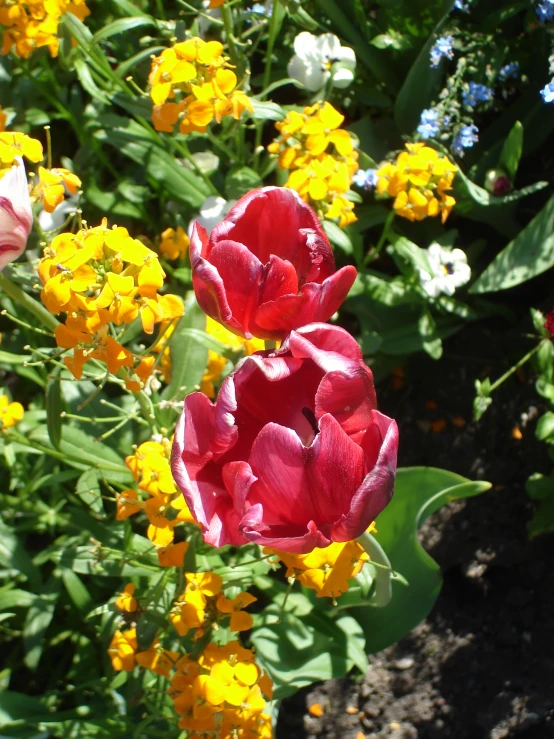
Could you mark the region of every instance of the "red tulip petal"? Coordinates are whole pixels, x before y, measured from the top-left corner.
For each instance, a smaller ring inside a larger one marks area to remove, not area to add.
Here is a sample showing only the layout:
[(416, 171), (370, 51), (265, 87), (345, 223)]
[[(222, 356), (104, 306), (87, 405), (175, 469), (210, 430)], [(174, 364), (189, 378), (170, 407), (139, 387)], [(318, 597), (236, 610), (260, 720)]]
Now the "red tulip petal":
[(202, 393), (193, 393), (186, 398), (184, 411), (176, 427), (171, 459), (172, 475), (181, 490), (194, 517), (202, 526), (205, 541), (215, 546), (246, 543), (238, 529), (238, 518), (233, 505), (233, 501), (223, 483), (220, 465), (215, 464), (215, 460), (236, 444), (237, 432), (232, 413), (235, 408), (232, 378), (228, 378), (223, 383), (218, 401), (215, 405)]
[(298, 292), (298, 280), (295, 268), (290, 262), (285, 261), (274, 255), (272, 255), (268, 264), (264, 266), (265, 277), (262, 289), (260, 301), (261, 304), (275, 300), (284, 295), (296, 295)]
[(241, 461), (236, 461), (225, 464), (223, 468), (223, 480), (228, 491), (233, 501), (235, 509), (240, 518), (243, 516), (246, 510), (245, 502), (251, 486), (258, 480), (253, 474), (250, 466), (247, 462)]
[(359, 363), (363, 362), (362, 352), (356, 340), (343, 328), (325, 323), (314, 323), (294, 330), (283, 344), (281, 352), (289, 351), (294, 357), (307, 358), (311, 359), (326, 372), (348, 370), (352, 365), (351, 359)]
[(327, 321), (338, 309), (346, 297), (356, 277), (356, 269), (348, 265), (327, 278), (321, 285), (312, 282), (304, 284), (299, 295), (284, 295), (273, 301), (261, 304), (254, 315), (253, 331), (256, 335), (265, 336), (269, 338), (281, 338), (291, 330), (315, 322)]
[(240, 523), (241, 530), (249, 541), (257, 544), (262, 547), (267, 547), (290, 553), (299, 554), (311, 553), (316, 547), (324, 548), (331, 544), (330, 540), (319, 531), (316, 524), (312, 521), (308, 522), (306, 533), (296, 536), (292, 536), (286, 527), (271, 527), (271, 532), (267, 535), (260, 533), (265, 530), (261, 517), (262, 507), (257, 505), (251, 507)]
[(263, 267), (261, 263), (244, 245), (234, 241), (228, 240), (217, 243), (210, 251), (210, 262), (217, 271), (223, 283), (227, 302), (232, 313), (233, 321), (243, 328), (245, 337), (249, 332), (249, 326), (252, 314), (257, 308), (263, 271)]
[(372, 374), (367, 367), (360, 362), (351, 362), (351, 367), (345, 371), (335, 371), (327, 373), (322, 380), (316, 394), (315, 405), (315, 414), (318, 419), (324, 414), (331, 414), (339, 423), (344, 431), (359, 444), (366, 430), (372, 423), (372, 413), (376, 406), (376, 397)]
[(398, 443), (398, 429), (395, 421), (374, 410), (373, 417), (381, 433), (382, 442), (377, 461), (374, 467), (365, 478), (352, 500), (349, 513), (333, 525), (332, 536), (333, 541), (349, 541), (361, 535), (389, 502), (393, 494), (396, 470)]

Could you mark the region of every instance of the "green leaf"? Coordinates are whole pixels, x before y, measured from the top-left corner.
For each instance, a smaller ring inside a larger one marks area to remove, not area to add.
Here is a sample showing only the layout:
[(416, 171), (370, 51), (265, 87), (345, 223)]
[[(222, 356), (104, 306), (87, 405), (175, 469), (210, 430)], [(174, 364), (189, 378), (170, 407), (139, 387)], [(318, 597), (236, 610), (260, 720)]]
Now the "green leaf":
[(31, 722), (36, 723), (42, 718), (48, 717), (48, 710), (37, 698), (31, 697), (25, 694), (13, 691), (2, 691), (0, 694), (0, 726), (4, 730), (7, 726)]
[(253, 108), (252, 117), (256, 120), (268, 120), (279, 121), (284, 119), (285, 113), (279, 104), (269, 101), (261, 101), (254, 98), (250, 98)]
[(554, 442), (554, 439), (550, 438), (554, 436), (554, 413), (549, 411), (542, 415), (537, 424), (535, 432), (536, 438), (541, 441), (550, 441)]
[(314, 610), (300, 617), (290, 612), (286, 612), (281, 617), (280, 622), (276, 622), (279, 606), (273, 603), (263, 612), (267, 622), (262, 626), (253, 630), (251, 638), (260, 661), (267, 670), (275, 684), (275, 697), (280, 698), (290, 695), (300, 688), (321, 680), (342, 677), (355, 664), (365, 671), (367, 664), (364, 660), (365, 655), (363, 635), (351, 617), (334, 621), (322, 610)]
[(395, 571), (399, 572), (408, 582), (407, 587), (393, 580), (393, 598), (389, 605), (383, 608), (354, 608), (352, 614), (360, 623), (366, 636), (366, 650), (372, 654), (398, 641), (428, 615), (439, 593), (441, 585), (440, 567), (419, 544), (417, 530), (426, 519), (445, 504), (454, 500), (477, 495), (489, 489), (491, 484), (484, 482), (472, 482), (452, 472), (428, 467), (412, 467), (398, 470), (394, 495), (390, 503), (378, 517), (376, 523), (378, 532), (375, 536), (385, 551)]
[(94, 602), (91, 595), (82, 581), (75, 572), (67, 568), (61, 568), (61, 574), (62, 580), (69, 596), (76, 608), (81, 611), (89, 611)]
[(49, 376), (46, 386), (46, 397), (45, 401), (47, 416), (47, 426), (49, 438), (52, 444), (56, 449), (60, 448), (62, 433), (62, 419), (61, 414), (63, 410), (62, 401), (60, 375), (60, 369), (56, 368)]
[(330, 220), (324, 219), (322, 222), (323, 228), (331, 243), (341, 249), (347, 254), (353, 254), (353, 247), (352, 242), (348, 235), (337, 224)]
[(100, 141), (116, 148), (123, 154), (145, 168), (152, 180), (162, 185), (170, 194), (172, 198), (188, 204), (194, 208), (199, 208), (210, 193), (209, 186), (190, 169), (180, 164), (164, 147), (163, 138), (132, 120), (111, 114), (98, 117), (99, 122), (107, 128), (96, 131), (95, 135)]
[(442, 346), (442, 342), (437, 330), (437, 326), (435, 321), (429, 310), (425, 308), (420, 317), (418, 324), (418, 328), (422, 341), (423, 348), (433, 359), (438, 360), (442, 355), (443, 350)]
[(261, 187), (263, 183), (260, 177), (255, 171), (248, 167), (244, 166), (230, 170), (225, 179), (225, 191), (228, 199), (238, 199), (253, 189)]
[(15, 608), (28, 608), (34, 604), (39, 597), (25, 590), (6, 587), (0, 589), (0, 612), (6, 611)]
[(512, 182), (514, 182), (523, 150), (523, 140), (524, 130), (521, 122), (516, 121), (505, 142), (502, 149), (499, 162), (500, 167), (504, 169)]
[(75, 492), (81, 499), (88, 506), (97, 514), (104, 515), (104, 505), (101, 495), (99, 471), (91, 468), (85, 471), (78, 479)]
[(536, 473), (529, 478), (526, 484), (526, 489), (529, 496), (537, 502), (534, 512), (533, 518), (528, 525), (528, 532), (531, 539), (541, 534), (554, 532), (554, 473), (547, 475)]
[(172, 399), (177, 396), (182, 397), (183, 393), (182, 387), (186, 387), (187, 392), (193, 391), (200, 383), (207, 364), (207, 347), (195, 337), (186, 335), (189, 329), (204, 331), (206, 324), (206, 317), (196, 301), (194, 293), (190, 291), (185, 300), (185, 312), (173, 334), (169, 342), (172, 360), (172, 370), (171, 381), (162, 394), (162, 399)]
[(430, 106), (438, 91), (443, 74), (443, 70), (439, 68), (432, 68), (430, 62), (430, 51), (445, 21), (448, 17), (455, 1), (451, 0), (447, 11), (440, 20), (422, 48), (411, 68), (397, 96), (394, 111), (394, 117), (400, 131), (405, 134), (411, 134), (418, 124), (422, 110)]
[(109, 105), (110, 101), (109, 95), (97, 86), (87, 64), (83, 59), (76, 56), (73, 61), (74, 67), (80, 82), (83, 88), (92, 98), (105, 105)]
[(406, 238), (395, 234), (390, 235), (391, 245), (387, 250), (393, 257), (398, 254), (411, 264), (415, 270), (421, 269), (431, 274), (433, 273), (428, 257), (428, 252)]
[(1, 350), (0, 350), (0, 363), (4, 364), (13, 365), (18, 365), (33, 360), (31, 355), (18, 354), (14, 354)]
[(39, 588), (41, 580), (39, 572), (35, 566), (16, 533), (4, 523), (0, 521), (0, 566), (17, 571), (29, 581), (33, 588)]
[(554, 196), (552, 196), (542, 210), (494, 260), (472, 286), (469, 292), (476, 293), (483, 293), (501, 291), (520, 284), (542, 273), (554, 265), (554, 232), (552, 225), (554, 218)]
[(125, 32), (137, 27), (157, 25), (156, 19), (148, 16), (137, 16), (119, 19), (107, 24), (96, 33), (94, 35), (91, 41), (91, 46), (100, 42), (114, 35)]
[(60, 581), (55, 577), (51, 577), (40, 593), (40, 597), (30, 606), (23, 628), (23, 641), (25, 652), (24, 663), (31, 670), (37, 669), (44, 646), (45, 633), (53, 618), (57, 600), (60, 592)]

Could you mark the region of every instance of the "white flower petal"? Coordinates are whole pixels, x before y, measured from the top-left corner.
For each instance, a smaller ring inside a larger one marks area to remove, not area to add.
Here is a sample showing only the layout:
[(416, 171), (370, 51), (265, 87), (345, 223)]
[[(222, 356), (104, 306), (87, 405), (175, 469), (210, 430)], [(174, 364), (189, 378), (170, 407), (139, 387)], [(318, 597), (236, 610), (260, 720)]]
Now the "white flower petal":
[(347, 87), (353, 82), (354, 78), (354, 74), (350, 69), (346, 68), (339, 68), (333, 73), (333, 83), (335, 87), (342, 89)]

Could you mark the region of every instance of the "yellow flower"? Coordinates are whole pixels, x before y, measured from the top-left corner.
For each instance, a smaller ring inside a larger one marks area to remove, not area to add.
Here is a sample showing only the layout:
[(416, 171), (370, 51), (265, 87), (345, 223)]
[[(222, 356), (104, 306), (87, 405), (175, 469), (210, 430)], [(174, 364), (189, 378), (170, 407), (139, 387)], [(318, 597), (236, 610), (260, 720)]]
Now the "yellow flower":
[(137, 600), (133, 597), (135, 590), (135, 585), (132, 583), (128, 583), (115, 601), (115, 606), (120, 610), (127, 613), (131, 613), (137, 610), (138, 606)]
[(81, 185), (81, 179), (68, 170), (63, 168), (54, 168), (49, 170), (41, 166), (38, 170), (39, 176), (39, 181), (37, 186), (33, 191), (33, 196), (37, 199), (42, 199), (44, 210), (51, 214), (59, 204), (64, 201), (65, 186), (73, 196)]
[(189, 546), (189, 542), (180, 542), (157, 550), (158, 559), (161, 567), (183, 567), (185, 556)]
[(135, 668), (136, 660), (135, 656), (137, 649), (137, 644), (136, 629), (131, 629), (124, 632), (117, 630), (114, 634), (109, 647), (108, 651), (112, 664), (114, 670), (121, 671), (131, 671)]
[(178, 259), (184, 259), (188, 250), (190, 239), (180, 225), (177, 229), (169, 228), (162, 232), (159, 249), (161, 254), (165, 255), (170, 261), (174, 261)]
[(0, 165), (2, 170), (6, 170), (12, 166), (16, 158), (20, 156), (26, 157), (30, 161), (35, 163), (43, 160), (43, 150), (42, 145), (39, 141), (19, 132), (0, 132)]
[(136, 653), (136, 660), (137, 664), (159, 675), (169, 678), (170, 671), (180, 656), (177, 652), (166, 650), (161, 646), (157, 638), (148, 650)]
[(0, 395), (0, 427), (5, 429), (13, 426), (23, 419), (24, 413), (23, 406), (18, 402), (10, 402), (6, 395)]
[(395, 163), (386, 163), (376, 173), (378, 178), (376, 187), (377, 195), (384, 197), (389, 196), (394, 198), (393, 208), (398, 215), (412, 221), (420, 221), (427, 217), (435, 217), (440, 215), (444, 224), (456, 201), (447, 193), (452, 187), (457, 168), (446, 156), (420, 142), (406, 145), (406, 150), (399, 154)]

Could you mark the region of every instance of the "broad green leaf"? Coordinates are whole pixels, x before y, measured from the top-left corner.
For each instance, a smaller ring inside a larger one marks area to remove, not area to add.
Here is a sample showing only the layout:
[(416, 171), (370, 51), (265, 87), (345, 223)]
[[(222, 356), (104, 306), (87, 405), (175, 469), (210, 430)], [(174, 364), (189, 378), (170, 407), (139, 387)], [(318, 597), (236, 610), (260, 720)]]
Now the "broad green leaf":
[(532, 520), (528, 523), (528, 529), (529, 537), (533, 538), (541, 534), (554, 532), (554, 473), (547, 475), (536, 473), (529, 478), (526, 484), (526, 490), (529, 495), (536, 503)]
[(240, 167), (230, 170), (225, 179), (225, 191), (228, 199), (238, 199), (253, 189), (261, 187), (263, 183), (260, 177), (252, 168), (246, 167)]
[(171, 381), (162, 394), (162, 399), (172, 399), (178, 396), (183, 398), (184, 392), (192, 392), (200, 383), (207, 364), (207, 347), (194, 337), (186, 335), (186, 331), (190, 329), (204, 331), (206, 324), (206, 316), (197, 304), (193, 291), (187, 295), (185, 302), (185, 312), (171, 337), (169, 345), (172, 359), (172, 370)]
[(551, 226), (554, 221), (554, 197), (553, 195), (541, 211), (493, 261), (471, 287), (469, 292), (476, 293), (494, 292), (507, 289), (520, 284), (542, 273), (554, 265), (554, 231)]
[(48, 717), (48, 710), (37, 698), (29, 696), (25, 694), (13, 691), (4, 691), (0, 693), (0, 726), (4, 729), (11, 725), (28, 722), (37, 722), (43, 717)]
[(439, 593), (441, 585), (440, 568), (419, 543), (417, 530), (427, 518), (445, 504), (461, 498), (475, 496), (489, 489), (491, 484), (484, 482), (472, 482), (452, 472), (428, 467), (412, 467), (398, 470), (394, 495), (390, 503), (377, 518), (377, 539), (390, 559), (393, 569), (401, 574), (408, 582), (408, 586), (393, 581), (393, 598), (389, 605), (383, 608), (356, 608), (351, 613), (360, 623), (366, 636), (366, 650), (371, 653), (377, 652), (399, 640), (427, 616)]
[(432, 274), (433, 270), (429, 262), (428, 251), (421, 248), (407, 238), (395, 234), (391, 234), (391, 245), (387, 250), (393, 257), (398, 254), (409, 263), (415, 270), (420, 269)]
[(107, 24), (96, 33), (94, 35), (91, 41), (91, 46), (112, 36), (120, 33), (124, 33), (137, 27), (157, 25), (156, 19), (148, 16), (136, 16), (119, 19)]
[(60, 592), (60, 583), (57, 577), (52, 576), (41, 591), (38, 598), (29, 608), (23, 628), (23, 641), (25, 653), (24, 660), (25, 665), (31, 670), (37, 670), (44, 646), (45, 634), (53, 618), (57, 600)]
[(356, 630), (353, 624), (353, 619), (334, 621), (322, 611), (314, 610), (299, 617), (287, 610), (277, 623), (278, 605), (274, 603), (264, 611), (266, 623), (262, 626), (253, 630), (251, 638), (261, 663), (268, 671), (275, 684), (275, 697), (280, 698), (290, 695), (300, 688), (321, 680), (341, 677), (356, 664), (364, 670), (366, 665), (363, 660), (363, 636), (360, 630)]
[(28, 608), (34, 604), (39, 597), (25, 590), (20, 589), (0, 588), (0, 612), (6, 611), (15, 608)]
[(548, 411), (542, 415), (537, 424), (535, 432), (536, 438), (541, 441), (545, 441), (554, 442), (554, 420), (554, 412)]
[(260, 101), (255, 98), (251, 98), (253, 109), (252, 117), (256, 120), (268, 120), (279, 121), (284, 119), (285, 113), (279, 104), (269, 101)]
[(63, 410), (62, 401), (60, 375), (60, 371), (57, 367), (48, 378), (46, 386), (46, 398), (47, 426), (49, 438), (52, 444), (56, 449), (60, 448), (62, 433), (62, 419), (61, 414)]
[(41, 580), (39, 572), (35, 566), (15, 531), (14, 531), (0, 520), (0, 566), (19, 572), (22, 575), (29, 581), (33, 588), (38, 588)]
[(504, 143), (501, 153), (499, 164), (506, 172), (512, 182), (514, 182), (523, 150), (523, 136), (524, 132), (522, 123), (517, 120)]
[(91, 468), (85, 471), (78, 479), (75, 492), (87, 506), (97, 514), (104, 515), (104, 507), (101, 495), (99, 470)]

